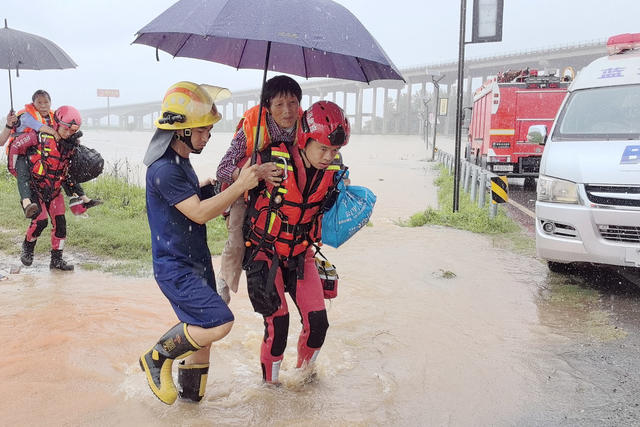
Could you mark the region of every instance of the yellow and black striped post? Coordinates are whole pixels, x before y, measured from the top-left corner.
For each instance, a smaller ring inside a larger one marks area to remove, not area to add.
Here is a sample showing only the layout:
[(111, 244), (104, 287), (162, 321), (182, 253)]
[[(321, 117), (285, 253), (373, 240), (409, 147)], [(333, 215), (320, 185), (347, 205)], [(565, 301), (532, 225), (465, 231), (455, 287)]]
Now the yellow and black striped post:
[(508, 182), (506, 176), (496, 176), (491, 178), (491, 195), (493, 204), (500, 203), (506, 203), (508, 200)]

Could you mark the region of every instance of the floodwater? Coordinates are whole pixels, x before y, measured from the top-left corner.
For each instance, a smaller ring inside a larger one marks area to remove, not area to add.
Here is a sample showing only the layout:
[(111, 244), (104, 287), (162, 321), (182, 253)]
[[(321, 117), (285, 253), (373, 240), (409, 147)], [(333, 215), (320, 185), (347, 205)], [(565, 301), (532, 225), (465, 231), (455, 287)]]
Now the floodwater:
[[(491, 238), (437, 226), (410, 228), (397, 226), (397, 221), (436, 203), (433, 164), (425, 161), (425, 147), (417, 137), (355, 136), (344, 150), (345, 162), (351, 166), (352, 183), (369, 186), (379, 196), (371, 224), (339, 249), (323, 249), (340, 273), (338, 298), (327, 303), (330, 330), (313, 372), (295, 370), (295, 350), (299, 325), (294, 311), (279, 387), (263, 386), (258, 357), (263, 328), (261, 317), (252, 312), (244, 284), (229, 304), (237, 319), (229, 336), (214, 345), (206, 395), (200, 405), (180, 401), (168, 407), (152, 396), (137, 360), (177, 319), (152, 278), (138, 279), (87, 271), (49, 273), (44, 256), (36, 256), (33, 266), (0, 282), (0, 379), (0, 425), (147, 425), (162, 426), (253, 425), (349, 425), (446, 426), (493, 425), (632, 425), (638, 421), (639, 385), (637, 361), (638, 337), (631, 324), (618, 321), (624, 307), (635, 313), (636, 296), (614, 295), (604, 302), (600, 292), (551, 274), (539, 260), (504, 249)], [(150, 133), (86, 131), (85, 144), (97, 147), (110, 162), (127, 157), (131, 175), (138, 170)], [(230, 134), (215, 137), (194, 164), (201, 175), (215, 175), (215, 165), (226, 148)], [(10, 268), (16, 262), (3, 259), (0, 268)]]

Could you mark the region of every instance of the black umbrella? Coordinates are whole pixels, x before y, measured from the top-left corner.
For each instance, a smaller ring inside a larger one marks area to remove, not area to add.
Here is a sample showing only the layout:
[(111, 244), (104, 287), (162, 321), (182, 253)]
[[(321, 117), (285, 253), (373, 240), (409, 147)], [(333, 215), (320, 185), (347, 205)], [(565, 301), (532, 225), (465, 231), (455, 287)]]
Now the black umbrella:
[[(225, 64), (238, 68), (264, 69), (262, 86), (266, 81), (267, 69), (307, 77), (337, 78), (367, 82), (380, 79), (405, 80), (377, 42), (353, 14), (343, 6), (330, 0), (180, 0), (139, 31), (133, 43), (148, 45), (167, 52), (175, 56), (202, 59)], [(259, 138), (260, 126), (257, 126), (256, 142)], [(259, 109), (261, 118), (262, 102)]]
[(11, 105), (11, 111), (13, 107), (11, 73), (12, 68), (16, 70), (16, 75), (19, 76), (19, 69), (39, 70), (52, 69), (65, 69), (78, 67), (77, 65), (61, 48), (52, 41), (36, 35), (8, 28), (6, 18), (4, 28), (0, 28), (0, 69), (7, 69), (9, 73), (9, 85)]

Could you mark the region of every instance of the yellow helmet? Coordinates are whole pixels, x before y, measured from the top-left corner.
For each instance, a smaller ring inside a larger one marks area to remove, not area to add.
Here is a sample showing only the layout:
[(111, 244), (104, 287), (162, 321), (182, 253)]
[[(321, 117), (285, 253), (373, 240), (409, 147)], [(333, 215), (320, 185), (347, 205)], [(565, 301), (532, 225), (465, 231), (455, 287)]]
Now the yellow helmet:
[(187, 81), (181, 81), (171, 86), (166, 93), (163, 100), (161, 114), (155, 122), (156, 128), (167, 130), (176, 130), (210, 126), (221, 120), (222, 116), (218, 111), (214, 102), (231, 97), (231, 93), (228, 89), (204, 84), (198, 84)]

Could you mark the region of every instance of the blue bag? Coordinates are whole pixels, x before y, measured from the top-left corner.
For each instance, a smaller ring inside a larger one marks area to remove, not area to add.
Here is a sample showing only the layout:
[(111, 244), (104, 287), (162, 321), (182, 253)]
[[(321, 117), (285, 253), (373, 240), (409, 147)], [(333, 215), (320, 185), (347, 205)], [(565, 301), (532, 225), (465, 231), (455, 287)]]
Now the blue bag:
[(365, 187), (359, 186), (346, 186), (341, 179), (337, 186), (339, 193), (334, 204), (328, 211), (324, 213), (322, 220), (322, 242), (335, 248), (339, 247), (369, 222), (376, 200), (376, 196), (372, 191)]

